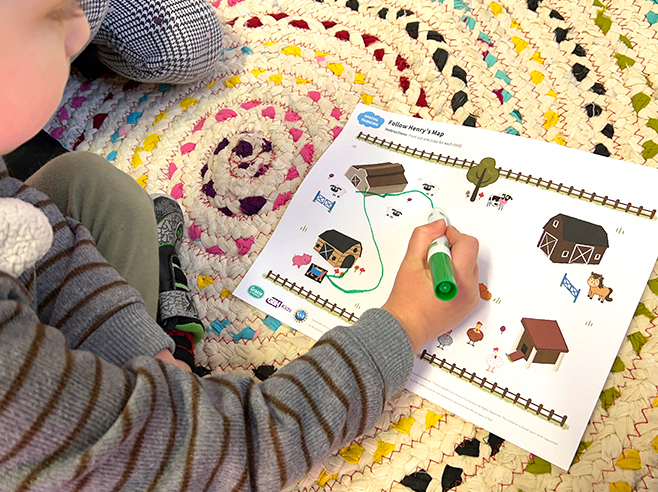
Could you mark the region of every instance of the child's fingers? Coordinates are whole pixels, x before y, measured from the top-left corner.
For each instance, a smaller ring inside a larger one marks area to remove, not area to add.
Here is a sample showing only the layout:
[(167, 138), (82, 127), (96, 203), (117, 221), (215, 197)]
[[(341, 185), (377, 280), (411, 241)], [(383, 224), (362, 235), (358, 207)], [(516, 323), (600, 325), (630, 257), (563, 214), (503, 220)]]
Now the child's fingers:
[(429, 246), (433, 240), (438, 238), (445, 234), (446, 228), (446, 224), (444, 218), (415, 228), (409, 241), (407, 252), (404, 259), (405, 262), (410, 262), (417, 267), (423, 265), (427, 258), (427, 251)]
[(477, 285), (479, 276), (479, 268), (477, 262), (479, 247), (479, 243), (477, 239), (471, 236), (459, 233), (454, 227), (450, 226), (446, 232), (446, 235), (451, 244), (451, 250), (454, 274), (458, 285), (460, 294), (464, 300), (471, 299), (466, 303), (469, 305), (476, 302), (478, 291)]
[(477, 264), (477, 260), (479, 249), (479, 241), (474, 237), (460, 233), (454, 226), (448, 226), (446, 232), (446, 236), (451, 245), (451, 254), (453, 261), (453, 265), (463, 266), (466, 269), (473, 269)]

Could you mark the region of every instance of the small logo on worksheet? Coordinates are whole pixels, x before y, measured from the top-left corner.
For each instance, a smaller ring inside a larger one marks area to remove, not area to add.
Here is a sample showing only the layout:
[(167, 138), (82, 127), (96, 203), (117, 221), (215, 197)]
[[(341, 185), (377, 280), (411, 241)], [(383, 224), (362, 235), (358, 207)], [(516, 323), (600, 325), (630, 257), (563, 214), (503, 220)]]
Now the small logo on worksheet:
[(305, 322), (307, 319), (308, 314), (305, 310), (301, 309), (298, 309), (294, 314), (294, 318), (296, 322), (301, 323)]
[(257, 299), (259, 299), (263, 297), (265, 293), (263, 289), (260, 287), (256, 285), (251, 285), (248, 289), (247, 291), (249, 295)]
[(381, 117), (377, 115), (370, 111), (363, 113), (359, 114), (357, 118), (358, 122), (363, 126), (374, 128), (378, 128), (382, 126), (385, 120)]
[(288, 312), (291, 312), (291, 309), (280, 300), (274, 297), (269, 297), (266, 299), (266, 303), (275, 308), (280, 308)]

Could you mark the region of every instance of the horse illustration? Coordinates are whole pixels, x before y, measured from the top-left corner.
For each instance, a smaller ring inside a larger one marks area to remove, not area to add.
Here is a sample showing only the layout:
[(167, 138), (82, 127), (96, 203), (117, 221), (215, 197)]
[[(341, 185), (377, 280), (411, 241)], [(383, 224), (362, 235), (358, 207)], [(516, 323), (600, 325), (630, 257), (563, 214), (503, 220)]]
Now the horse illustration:
[(599, 274), (592, 272), (591, 276), (588, 278), (587, 282), (590, 287), (588, 294), (588, 296), (591, 300), (597, 294), (600, 302), (609, 301), (613, 300), (610, 296), (613, 290), (612, 288), (604, 286), (603, 281), (603, 276)]

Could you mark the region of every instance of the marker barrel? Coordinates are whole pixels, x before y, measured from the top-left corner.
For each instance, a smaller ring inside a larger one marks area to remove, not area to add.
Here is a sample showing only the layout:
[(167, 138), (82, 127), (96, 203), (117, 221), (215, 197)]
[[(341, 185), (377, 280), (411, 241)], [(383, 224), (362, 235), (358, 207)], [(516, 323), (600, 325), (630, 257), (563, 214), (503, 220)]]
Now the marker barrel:
[[(458, 291), (453, 272), (450, 251), (450, 245), (445, 235), (432, 241), (428, 249), (428, 261), (434, 288), (434, 293), (439, 300), (445, 301), (449, 301), (455, 298)], [(449, 224), (448, 218), (442, 210), (434, 208), (428, 217), (428, 223), (442, 218)]]

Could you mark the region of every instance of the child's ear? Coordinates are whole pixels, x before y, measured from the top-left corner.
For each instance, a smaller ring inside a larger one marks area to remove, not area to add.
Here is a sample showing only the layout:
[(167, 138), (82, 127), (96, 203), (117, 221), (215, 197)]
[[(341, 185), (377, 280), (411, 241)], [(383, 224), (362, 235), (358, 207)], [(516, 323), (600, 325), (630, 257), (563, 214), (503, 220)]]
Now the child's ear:
[(23, 272), (34, 266), (37, 261), (44, 256), (50, 248), (53, 238), (53, 232), (51, 224), (43, 212), (30, 204), (14, 198), (0, 198), (0, 271), (18, 278)]

